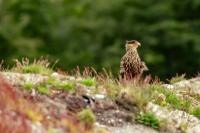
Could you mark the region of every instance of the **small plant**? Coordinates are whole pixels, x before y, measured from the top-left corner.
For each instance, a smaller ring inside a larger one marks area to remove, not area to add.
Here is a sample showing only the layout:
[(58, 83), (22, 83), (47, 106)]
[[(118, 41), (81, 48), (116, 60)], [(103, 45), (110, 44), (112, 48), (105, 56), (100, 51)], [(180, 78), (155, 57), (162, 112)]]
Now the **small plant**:
[(200, 107), (197, 107), (193, 109), (192, 114), (193, 115), (200, 119)]
[(50, 76), (46, 82), (45, 80), (45, 84), (48, 84), (54, 86), (58, 86), (56, 85), (60, 84), (60, 81), (54, 77), (52, 77)]
[(60, 88), (67, 91), (71, 91), (74, 90), (75, 86), (73, 83), (63, 82), (65, 83), (61, 83), (59, 86)]
[(47, 59), (41, 58), (37, 60), (34, 60), (31, 64), (28, 58), (23, 58), (22, 61), (16, 60), (15, 59), (16, 65), (13, 69), (15, 71), (23, 73), (33, 73), (48, 75), (52, 74), (53, 70), (49, 68), (50, 63), (49, 63)]
[(141, 113), (137, 115), (135, 120), (139, 123), (142, 124), (149, 126), (155, 129), (159, 129), (160, 125), (159, 127), (159, 121), (154, 114), (150, 112), (145, 112), (147, 113)]
[(28, 117), (34, 122), (37, 122), (42, 120), (42, 116), (40, 114), (29, 109), (28, 108), (25, 112)]
[(88, 77), (88, 78), (81, 80), (80, 83), (87, 86), (95, 86), (96, 85), (96, 81), (95, 78)]
[(144, 110), (144, 109), (149, 101), (150, 101), (151, 97), (151, 91), (147, 88), (140, 86), (128, 85), (130, 86), (128, 86), (121, 91), (119, 95), (118, 100), (121, 103), (123, 103), (123, 105), (127, 105), (129, 107), (127, 108), (132, 107), (134, 106), (132, 105), (134, 105), (140, 109), (138, 110)]
[(171, 92), (167, 92), (169, 93), (166, 93), (166, 102), (167, 102), (173, 106), (175, 108), (180, 109), (181, 107), (181, 103), (180, 99), (176, 96), (177, 95)]
[(120, 92), (123, 88), (124, 87), (120, 84), (119, 80), (118, 80), (113, 76), (111, 72), (109, 72), (104, 69), (103, 68), (103, 72), (100, 73), (95, 77), (98, 82), (100, 85), (94, 88), (97, 88), (95, 89), (94, 90), (95, 95), (96, 93), (100, 94), (98, 93), (106, 93), (108, 97), (114, 100), (116, 100), (117, 96), (121, 93)]
[(96, 120), (95, 116), (92, 111), (91, 109), (83, 109), (82, 111), (78, 113), (78, 116), (81, 122), (85, 123), (87, 127), (92, 127)]
[[(173, 92), (169, 90), (168, 90), (160, 85), (158, 84), (154, 85), (156, 84), (152, 85), (151, 84), (150, 89), (153, 91), (155, 92), (153, 93), (157, 92), (163, 95), (165, 95), (165, 101), (171, 105), (169, 106), (173, 106), (172, 107), (177, 109), (186, 111), (188, 112), (190, 108), (191, 104), (191, 100), (187, 99), (181, 99)], [(160, 102), (155, 102), (158, 103)]]
[(163, 94), (156, 91), (153, 95), (153, 102), (164, 107), (165, 106), (169, 105), (168, 104), (166, 101), (166, 96)]
[(186, 79), (185, 76), (185, 74), (181, 74), (183, 75), (178, 76), (180, 75), (175, 75), (177, 76), (173, 77), (169, 80), (170, 84), (172, 84), (182, 81)]
[(190, 99), (186, 98), (187, 99), (181, 100), (181, 110), (188, 112), (190, 112), (191, 108), (192, 102)]
[(23, 86), (24, 89), (28, 90), (32, 90), (33, 87), (33, 83), (29, 82), (26, 82)]
[(40, 85), (38, 86), (37, 87), (37, 91), (42, 94), (51, 95), (51, 94), (48, 87)]
[(22, 73), (33, 73), (38, 74), (36, 73), (41, 74), (48, 75), (52, 73), (52, 70), (48, 68), (43, 67), (45, 66), (34, 64), (30, 64), (32, 65), (23, 66), (22, 69)]

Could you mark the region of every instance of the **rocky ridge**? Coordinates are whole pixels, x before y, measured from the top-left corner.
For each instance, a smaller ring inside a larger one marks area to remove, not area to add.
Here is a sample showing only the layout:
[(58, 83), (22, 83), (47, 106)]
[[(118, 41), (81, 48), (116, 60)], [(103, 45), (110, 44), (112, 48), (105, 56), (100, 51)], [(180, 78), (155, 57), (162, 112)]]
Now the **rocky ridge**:
[[(200, 130), (200, 122), (198, 118), (184, 111), (176, 109), (171, 109), (164, 106), (161, 106), (150, 101), (145, 107), (144, 109), (154, 113), (157, 118), (162, 121), (165, 120), (164, 128), (158, 131), (147, 126), (142, 125), (132, 120), (131, 114), (134, 113), (118, 105), (115, 100), (110, 99), (102, 89), (102, 93), (92, 93), (98, 88), (104, 87), (100, 85), (86, 85), (81, 83), (83, 77), (76, 77), (57, 74), (59, 73), (54, 73), (50, 76), (46, 76), (38, 74), (25, 74), (9, 72), (1, 72), (0, 74), (5, 78), (7, 82), (13, 86), (19, 91), (23, 91), (23, 96), (27, 99), (33, 99), (33, 101), (40, 104), (45, 111), (48, 117), (51, 117), (48, 112), (48, 108), (51, 106), (58, 110), (61, 114), (67, 110), (74, 112), (80, 112), (84, 108), (88, 107), (92, 109), (96, 117), (95, 127), (103, 129), (104, 132), (118, 133), (147, 132), (145, 133), (168, 132), (181, 132), (198, 133)], [(193, 79), (181, 81), (177, 83), (173, 84), (163, 84), (164, 88), (173, 92), (179, 97), (183, 98), (188, 97), (192, 99), (192, 105), (199, 106), (199, 101), (197, 97), (200, 96), (200, 78), (197, 77)], [(50, 93), (52, 94), (51, 96), (40, 94), (34, 89), (27, 92), (26, 90), (22, 89), (26, 83), (32, 83), (33, 86), (38, 84), (42, 84), (47, 81), (49, 81), (49, 77), (57, 80), (60, 82), (74, 82), (76, 89), (76, 95), (58, 90), (52, 89)], [(32, 132), (48, 132), (42, 123), (38, 122), (36, 124), (32, 124)], [(53, 130), (60, 133), (65, 132), (61, 127), (54, 127)], [(91, 132), (98, 132), (96, 129)]]

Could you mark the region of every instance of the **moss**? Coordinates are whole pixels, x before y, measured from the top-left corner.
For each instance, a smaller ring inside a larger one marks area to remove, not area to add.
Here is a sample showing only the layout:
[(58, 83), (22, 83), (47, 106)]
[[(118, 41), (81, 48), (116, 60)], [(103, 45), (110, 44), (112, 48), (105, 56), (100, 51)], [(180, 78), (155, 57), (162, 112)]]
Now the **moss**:
[(95, 86), (96, 85), (96, 81), (95, 78), (88, 77), (88, 78), (81, 80), (80, 83), (86, 86)]
[(200, 120), (200, 107), (197, 107), (193, 109), (192, 114), (193, 115), (199, 118)]
[(55, 86), (59, 84), (61, 82), (59, 80), (54, 77), (50, 76), (46, 82), (45, 80), (45, 83), (51, 85)]
[(27, 83), (24, 83), (23, 88), (26, 90), (32, 90), (33, 86), (33, 83), (29, 82), (25, 82)]
[(59, 85), (63, 90), (70, 91), (74, 91), (75, 87), (76, 86), (72, 83), (65, 82)]
[(51, 94), (48, 87), (40, 85), (38, 86), (37, 87), (37, 91), (42, 94), (51, 95)]
[(67, 91), (74, 91), (75, 87), (75, 85), (72, 81), (68, 82), (70, 81), (65, 81), (63, 82), (53, 77), (50, 77), (46, 82), (48, 83), (43, 83), (49, 85), (57, 89), (59, 89)]

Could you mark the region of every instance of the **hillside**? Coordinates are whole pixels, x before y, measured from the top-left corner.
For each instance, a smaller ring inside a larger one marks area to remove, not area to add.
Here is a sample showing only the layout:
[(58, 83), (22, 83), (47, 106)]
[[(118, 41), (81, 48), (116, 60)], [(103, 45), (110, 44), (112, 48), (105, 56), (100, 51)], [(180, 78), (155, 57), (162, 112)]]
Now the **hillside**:
[(197, 133), (200, 129), (200, 98), (200, 77), (196, 77), (188, 80), (184, 79), (184, 76), (178, 76), (173, 78), (168, 82), (171, 84), (166, 84), (156, 79), (153, 79), (148, 76), (144, 79), (140, 81), (124, 81), (115, 79), (112, 75), (107, 72), (97, 74), (94, 70), (87, 68), (82, 74), (78, 69), (72, 74), (68, 74), (60, 71), (54, 72), (53, 70), (43, 63), (27, 64), (20, 64), (19, 61), (17, 66), (9, 70), (2, 69), (0, 75), (0, 132), (9, 133), (13, 132), (18, 133), (67, 133), (65, 132), (74, 133), (135, 133), (148, 132), (146, 133), (171, 132), (181, 132)]

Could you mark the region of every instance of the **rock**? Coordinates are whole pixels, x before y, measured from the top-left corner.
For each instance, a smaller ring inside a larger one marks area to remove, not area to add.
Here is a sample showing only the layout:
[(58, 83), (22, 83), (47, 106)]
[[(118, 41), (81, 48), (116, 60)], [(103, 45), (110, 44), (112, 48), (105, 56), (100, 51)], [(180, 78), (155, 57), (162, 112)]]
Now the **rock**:
[(54, 72), (50, 75), (53, 77), (58, 77), (60, 75), (56, 72)]
[(102, 94), (95, 94), (94, 97), (94, 99), (97, 99), (102, 100), (106, 98), (106, 96)]
[[(173, 126), (174, 129), (176, 129), (176, 131), (180, 130), (180, 128), (182, 127), (182, 123), (183, 124), (187, 125), (187, 130), (189, 131), (196, 131), (197, 127), (199, 130), (200, 124), (200, 120), (192, 115), (189, 114), (183, 111), (177, 110), (173, 110), (171, 111), (163, 107), (161, 107), (158, 105), (152, 104), (154, 103), (149, 103), (147, 106), (146, 110), (152, 112), (156, 115), (158, 119), (162, 121), (163, 120), (167, 120), (167, 123), (171, 125), (169, 127)], [(190, 132), (192, 133), (194, 132)]]
[(42, 124), (37, 122), (38, 123), (31, 124), (33, 123), (30, 123), (32, 131), (32, 133), (46, 133), (47, 132), (43, 126)]
[(159, 132), (153, 129), (142, 125), (136, 124), (128, 124), (118, 127), (109, 127), (109, 131), (112, 133), (157, 133)]
[(187, 128), (187, 133), (199, 133), (200, 131), (200, 123), (196, 125), (188, 129)]
[(78, 96), (68, 95), (65, 100), (67, 105), (67, 109), (68, 109), (73, 112), (79, 112), (84, 108), (88, 105), (87, 104), (82, 97)]
[(162, 86), (168, 89), (174, 89), (174, 86), (169, 84), (163, 84)]
[(76, 78), (72, 76), (68, 76), (67, 79), (71, 81), (76, 80)]
[(33, 85), (36, 84), (40, 83), (48, 79), (48, 76), (44, 76), (39, 74), (31, 74), (27, 73), (25, 74), (10, 72), (0, 72), (0, 73), (10, 84), (15, 85), (23, 85), (24, 83), (31, 82)]

